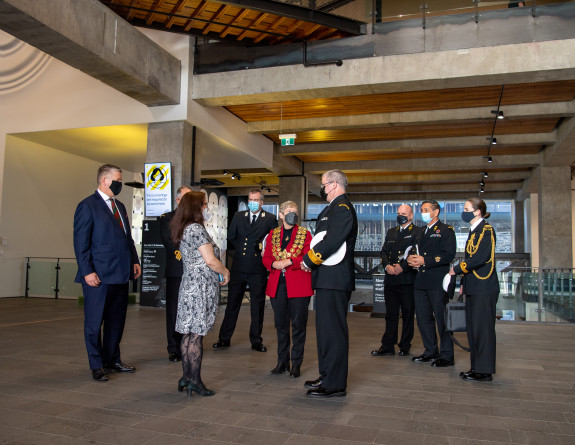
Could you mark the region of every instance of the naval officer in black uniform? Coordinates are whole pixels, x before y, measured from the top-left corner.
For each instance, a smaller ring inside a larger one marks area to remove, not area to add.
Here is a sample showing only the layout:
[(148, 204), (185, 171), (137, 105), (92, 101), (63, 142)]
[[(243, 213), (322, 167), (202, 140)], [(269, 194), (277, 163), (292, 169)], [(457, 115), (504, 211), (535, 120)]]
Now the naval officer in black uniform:
[(235, 249), (231, 270), (231, 277), (228, 286), (228, 299), (223, 322), (220, 329), (218, 341), (212, 345), (214, 349), (222, 349), (230, 346), (230, 341), (235, 329), (246, 287), (249, 286), (251, 313), (251, 322), (249, 336), (253, 350), (261, 352), (267, 351), (261, 336), (263, 325), (265, 302), (265, 294), (268, 272), (262, 263), (261, 244), (270, 231), (279, 225), (275, 215), (262, 210), (263, 200), (262, 190), (252, 189), (248, 196), (248, 204), (249, 210), (236, 212), (228, 230), (228, 240)]
[(463, 274), (462, 283), (462, 291), (466, 296), (466, 319), (467, 333), (470, 349), (471, 370), (460, 374), (464, 380), (475, 381), (492, 381), (492, 375), (495, 371), (496, 351), (496, 336), (495, 332), (496, 306), (499, 294), (499, 283), (495, 266), (495, 253), (496, 237), (494, 228), (486, 221), (490, 215), (486, 210), (486, 205), (484, 201), (478, 198), (472, 198), (465, 202), (462, 219), (471, 225), (465, 251), (465, 259), (449, 271), (451, 275)]
[[(427, 362), (432, 361), (432, 366), (437, 367), (454, 366), (454, 358), (453, 341), (445, 329), (444, 309), (448, 299), (442, 285), (444, 277), (450, 270), (450, 264), (456, 254), (456, 240), (455, 233), (452, 227), (439, 221), (440, 207), (436, 200), (423, 201), (421, 208), (422, 219), (426, 226), (410, 252), (408, 259), (408, 265), (418, 270), (414, 285), (414, 299), (417, 322), (425, 350), (421, 355), (413, 358), (414, 362)], [(436, 324), (440, 339), (440, 347), (438, 348), (436, 332)]]
[[(407, 204), (403, 204), (398, 208), (397, 219), (398, 226), (391, 228), (387, 231), (381, 253), (382, 265), (385, 269), (384, 290), (386, 313), (385, 317), (386, 325), (380, 348), (371, 352), (372, 356), (395, 355), (395, 344), (399, 345), (399, 356), (408, 356), (414, 334), (414, 290), (413, 286), (415, 279), (416, 271), (408, 265), (404, 253), (409, 250), (419, 236), (421, 229), (413, 224), (413, 208)], [(402, 330), (401, 337), (398, 343), (398, 329), (400, 308), (402, 316)]]
[[(346, 195), (347, 185), (347, 176), (339, 170), (330, 170), (322, 176), (320, 195), (330, 203), (319, 215), (315, 235), (325, 231), (324, 238), (311, 249), (303, 259), (301, 266), (303, 270), (312, 270), (312, 287), (315, 291), (316, 313), (316, 329), (319, 371), (320, 375), (318, 379), (305, 382), (305, 387), (309, 388), (307, 395), (314, 397), (334, 397), (346, 395), (349, 341), (346, 317), (351, 293), (355, 288), (354, 253), (358, 229), (356, 211)], [(345, 255), (338, 264), (330, 265), (322, 264), (345, 243), (346, 247)]]
[[(181, 255), (171, 239), (170, 224), (176, 210), (161, 215), (160, 220), (160, 229), (162, 242), (166, 251), (165, 277), (166, 279), (166, 325), (168, 357), (170, 361), (176, 362), (181, 360), (180, 343), (182, 335), (175, 331), (175, 326), (177, 311), (179, 289), (183, 272), (183, 266), (181, 260)], [(183, 195), (191, 191), (191, 188), (184, 186), (180, 186), (176, 193), (176, 208), (179, 203)]]

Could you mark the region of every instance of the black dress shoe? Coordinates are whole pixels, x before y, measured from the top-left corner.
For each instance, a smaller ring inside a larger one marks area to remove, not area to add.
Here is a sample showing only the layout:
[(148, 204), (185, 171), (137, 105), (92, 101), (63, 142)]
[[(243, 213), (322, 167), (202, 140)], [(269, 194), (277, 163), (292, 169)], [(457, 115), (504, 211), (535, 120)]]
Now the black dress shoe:
[(290, 377), (295, 378), (301, 377), (300, 376), (300, 365), (292, 365), (292, 368), (290, 372)]
[(220, 339), (215, 343), (213, 344), (213, 348), (216, 349), (222, 349), (229, 348), (230, 346), (230, 341), (225, 341)]
[(431, 356), (419, 355), (421, 356), (416, 356), (412, 358), (412, 361), (417, 362), (428, 362), (436, 359), (436, 357), (435, 356)]
[(269, 372), (274, 375), (279, 375), (285, 372), (289, 371), (289, 364), (282, 363), (278, 363), (276, 367), (272, 370)]
[(179, 353), (169, 353), (169, 361), (173, 362), (177, 362), (181, 360), (181, 354)]
[(114, 372), (131, 373), (135, 372), (136, 368), (132, 366), (124, 364), (122, 361), (119, 362), (112, 365), (104, 365), (104, 368), (109, 372)]
[(468, 370), (470, 371), (465, 372), (461, 371), (459, 375), (459, 376), (463, 378), (464, 376), (474, 373), (474, 370), (472, 369)]
[(267, 350), (267, 348), (261, 343), (256, 343), (251, 346), (252, 350), (254, 350), (260, 352), (266, 352)]
[(440, 359), (435, 359), (431, 365), (433, 367), (445, 367), (454, 366), (454, 361), (445, 359), (438, 358)]
[(395, 351), (392, 349), (386, 349), (382, 346), (377, 350), (375, 350), (371, 351), (371, 355), (374, 356), (378, 356), (395, 355)]
[(311, 397), (341, 397), (346, 396), (346, 389), (327, 389), (320, 386), (320, 387), (313, 389), (307, 390), (307, 395)]
[(397, 355), (402, 356), (409, 356), (410, 354), (409, 350), (404, 349), (400, 349), (399, 354)]
[(108, 375), (103, 368), (99, 368), (97, 369), (92, 369), (92, 375), (94, 380), (102, 382), (107, 382), (109, 379)]
[(474, 381), (492, 381), (492, 374), (489, 374), (472, 372), (472, 373), (463, 376), (463, 380)]
[(306, 381), (304, 384), (304, 387), (310, 389), (315, 389), (321, 387), (323, 380), (322, 375), (315, 380)]

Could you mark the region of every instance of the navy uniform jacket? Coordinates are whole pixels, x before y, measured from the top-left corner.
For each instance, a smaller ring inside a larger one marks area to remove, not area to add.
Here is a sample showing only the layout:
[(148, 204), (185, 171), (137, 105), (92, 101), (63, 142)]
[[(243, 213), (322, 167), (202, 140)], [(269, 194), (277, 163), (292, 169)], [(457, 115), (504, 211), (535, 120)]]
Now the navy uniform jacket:
[(166, 250), (166, 254), (165, 277), (182, 277), (183, 273), (183, 265), (181, 259), (181, 254), (171, 239), (171, 235), (170, 224), (172, 219), (175, 214), (175, 210), (161, 215), (160, 220), (160, 230), (162, 242)]
[(121, 217), (126, 230), (122, 229), (101, 195), (97, 191), (79, 203), (74, 216), (74, 247), (78, 268), (75, 282), (82, 283), (86, 275), (96, 272), (102, 284), (126, 284), (133, 275), (133, 264), (140, 264), (131, 234), (130, 224), (125, 206), (119, 201), (115, 199), (116, 206)]
[(473, 231), (470, 232), (466, 245), (465, 259), (459, 264), (453, 267), (456, 274), (463, 274), (462, 285), (462, 292), (469, 295), (491, 295), (499, 293), (499, 283), (495, 266), (495, 261), (494, 256), (495, 252), (496, 236), (493, 228), (487, 221), (482, 220)]
[(228, 241), (234, 246), (235, 250), (231, 270), (231, 272), (248, 273), (266, 274), (267, 271), (262, 262), (261, 245), (264, 239), (269, 233), (273, 229), (277, 227), (278, 223), (275, 215), (261, 210), (253, 227), (250, 223), (250, 211), (240, 211), (235, 214), (228, 230)]
[(400, 264), (404, 271), (399, 275), (389, 275), (386, 271), (385, 281), (385, 285), (411, 285), (415, 282), (416, 271), (407, 265), (407, 261), (403, 257), (406, 250), (415, 243), (420, 236), (421, 228), (411, 223), (401, 231), (399, 226), (392, 228), (387, 231), (384, 243), (381, 252), (382, 265), (384, 268), (388, 265)]
[[(419, 250), (419, 255), (424, 257), (425, 264), (419, 268), (414, 285), (418, 289), (442, 289), (443, 278), (449, 272), (450, 264), (455, 257), (456, 249), (456, 237), (453, 227), (438, 221), (425, 233), (425, 227), (423, 227), (419, 239), (415, 242)], [(416, 253), (415, 246), (410, 253), (411, 255)]]
[[(303, 260), (306, 266), (312, 268), (312, 289), (330, 289), (348, 291), (355, 290), (354, 252), (358, 229), (357, 216), (354, 208), (345, 193), (330, 201), (332, 202), (320, 213), (316, 227), (316, 234), (326, 230), (324, 238), (311, 249)], [(322, 263), (340, 248), (344, 241), (346, 245), (346, 252), (342, 261), (335, 265), (321, 267)]]

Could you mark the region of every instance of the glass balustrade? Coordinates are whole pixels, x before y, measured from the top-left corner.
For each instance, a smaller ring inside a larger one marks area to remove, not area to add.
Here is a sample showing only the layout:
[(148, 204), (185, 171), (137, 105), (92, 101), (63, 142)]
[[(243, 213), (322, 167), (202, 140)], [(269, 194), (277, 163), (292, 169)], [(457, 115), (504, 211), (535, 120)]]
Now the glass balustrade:
[(26, 257), (26, 287), (25, 296), (60, 298), (77, 298), (82, 295), (82, 289), (80, 284), (74, 282), (77, 270), (76, 260), (73, 258)]

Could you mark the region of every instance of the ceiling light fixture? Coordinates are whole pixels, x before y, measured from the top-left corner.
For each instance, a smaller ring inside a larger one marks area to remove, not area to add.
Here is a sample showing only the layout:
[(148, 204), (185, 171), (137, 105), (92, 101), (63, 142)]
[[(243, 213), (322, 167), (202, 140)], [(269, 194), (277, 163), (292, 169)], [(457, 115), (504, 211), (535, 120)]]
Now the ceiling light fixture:
[(483, 171), (483, 176), (486, 178), (489, 176), (487, 171), (485, 171), (484, 173)]
[(491, 110), (491, 113), (496, 115), (497, 119), (499, 119), (500, 120), (505, 118), (503, 111), (497, 110)]
[(496, 110), (491, 110), (491, 113), (495, 115), (492, 130), (491, 137), (485, 138), (489, 141), (489, 145), (488, 149), (487, 154), (488, 155), (483, 158), (487, 158), (488, 162), (492, 162), (492, 157), (490, 156), (491, 146), (497, 144), (497, 140), (495, 136), (495, 131), (496, 125), (498, 120), (504, 118), (503, 112), (500, 110), (504, 89), (504, 85), (502, 85), (498, 105)]

